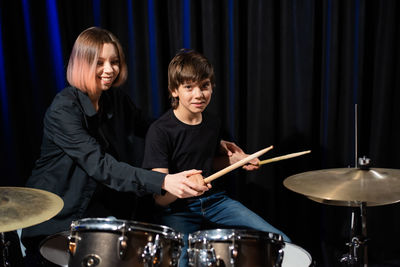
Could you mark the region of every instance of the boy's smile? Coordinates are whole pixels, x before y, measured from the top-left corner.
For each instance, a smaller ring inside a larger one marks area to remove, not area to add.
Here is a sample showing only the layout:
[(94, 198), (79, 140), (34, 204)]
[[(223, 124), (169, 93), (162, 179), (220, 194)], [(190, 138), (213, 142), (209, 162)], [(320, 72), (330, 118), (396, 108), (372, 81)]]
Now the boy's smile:
[(212, 91), (212, 87), (210, 79), (206, 79), (199, 82), (193, 82), (189, 81), (185, 82), (172, 92), (172, 96), (179, 99), (178, 107), (174, 111), (175, 115), (186, 123), (191, 124), (201, 123), (201, 112), (203, 112), (209, 103), (211, 99)]

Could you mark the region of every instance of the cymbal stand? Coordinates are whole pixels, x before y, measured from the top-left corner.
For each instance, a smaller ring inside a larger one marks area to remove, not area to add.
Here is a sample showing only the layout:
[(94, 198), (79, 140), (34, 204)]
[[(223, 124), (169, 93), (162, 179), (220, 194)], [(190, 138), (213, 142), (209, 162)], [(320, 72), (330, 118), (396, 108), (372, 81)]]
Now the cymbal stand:
[[(341, 257), (340, 262), (345, 263), (349, 266), (357, 266), (368, 267), (367, 241), (366, 212), (366, 202), (360, 202), (361, 233), (361, 237), (357, 237), (355, 227), (355, 209), (352, 210), (351, 227), (351, 241), (345, 244), (349, 247), (349, 253), (345, 254)], [(358, 158), (358, 107), (355, 103), (354, 115), (354, 119), (355, 125), (354, 129), (355, 145), (355, 169), (359, 164), (360, 169), (364, 170), (368, 170), (370, 163), (370, 159), (365, 157), (361, 158)], [(359, 262), (358, 252), (362, 251), (363, 255), (364, 263)]]
[(9, 267), (10, 265), (10, 264), (7, 259), (8, 259), (8, 247), (10, 243), (9, 241), (7, 242), (6, 242), (4, 233), (2, 231), (0, 234), (0, 243), (2, 254), (2, 261), (3, 267)]
[[(351, 226), (351, 241), (345, 244), (349, 247), (349, 253), (345, 254), (341, 257), (340, 262), (344, 263), (348, 266), (359, 266), (366, 267), (368, 266), (367, 243), (366, 245), (367, 240), (366, 233), (367, 233), (366, 222), (366, 202), (360, 203), (361, 232), (361, 236), (356, 236), (355, 217), (355, 210), (352, 211)], [(359, 260), (361, 259), (363, 258), (363, 261)]]

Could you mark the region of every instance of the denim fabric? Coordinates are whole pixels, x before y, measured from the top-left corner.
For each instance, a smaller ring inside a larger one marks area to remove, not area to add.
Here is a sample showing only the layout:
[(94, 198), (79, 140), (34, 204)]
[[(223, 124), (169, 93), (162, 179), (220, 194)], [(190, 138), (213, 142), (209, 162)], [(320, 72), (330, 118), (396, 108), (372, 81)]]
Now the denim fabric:
[(190, 199), (186, 201), (186, 205), (172, 205), (163, 209), (160, 218), (160, 223), (168, 226), (184, 234), (184, 246), (182, 250), (179, 267), (184, 267), (188, 266), (188, 258), (187, 254), (188, 242), (188, 234), (205, 229), (227, 228), (244, 229), (252, 229), (260, 231), (276, 233), (281, 235), (286, 243), (291, 241), (285, 234), (268, 223), (263, 219), (240, 203), (228, 197), (223, 192), (197, 199)]

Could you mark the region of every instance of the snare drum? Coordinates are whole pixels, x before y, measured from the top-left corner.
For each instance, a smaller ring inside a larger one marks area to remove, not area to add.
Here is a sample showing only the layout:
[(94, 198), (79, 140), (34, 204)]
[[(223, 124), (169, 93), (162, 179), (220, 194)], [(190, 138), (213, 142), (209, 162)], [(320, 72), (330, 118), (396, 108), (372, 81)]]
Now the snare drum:
[(260, 267), (276, 267), (281, 266), (283, 255), (283, 250), (284, 244), (282, 236), (277, 234), (251, 230), (223, 229), (215, 229), (195, 232), (189, 235), (189, 247), (188, 251), (189, 261), (189, 265), (199, 267), (211, 266)]
[(312, 266), (312, 258), (310, 254), (307, 251), (300, 247), (294, 244), (290, 243), (285, 243), (285, 246), (283, 250), (284, 252), (282, 267), (308, 267)]
[(68, 266), (75, 267), (91, 267), (98, 266), (102, 267), (109, 266), (128, 267), (144, 266), (148, 267), (157, 266), (177, 266), (179, 259), (181, 247), (183, 243), (182, 235), (169, 227), (145, 223), (112, 219), (92, 218), (88, 218), (80, 220), (73, 221), (71, 225), (71, 231), (69, 237), (69, 247), (70, 257)]

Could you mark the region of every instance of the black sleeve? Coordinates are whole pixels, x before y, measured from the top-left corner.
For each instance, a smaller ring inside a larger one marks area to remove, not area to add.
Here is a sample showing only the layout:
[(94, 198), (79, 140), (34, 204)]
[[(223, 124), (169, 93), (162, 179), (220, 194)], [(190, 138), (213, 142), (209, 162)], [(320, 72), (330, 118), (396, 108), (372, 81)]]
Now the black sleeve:
[(119, 162), (109, 154), (105, 153), (100, 144), (87, 131), (83, 126), (83, 121), (82, 114), (77, 106), (72, 107), (58, 106), (47, 113), (47, 123), (45, 123), (48, 133), (52, 135), (52, 139), (55, 143), (61, 149), (87, 173), (91, 177), (118, 191), (132, 191), (140, 194), (144, 192), (157, 193), (161, 193), (161, 187), (166, 174), (157, 173), (134, 167), (123, 162)]
[(160, 168), (169, 168), (169, 157), (170, 153), (168, 144), (169, 138), (167, 133), (159, 127), (154, 124), (149, 128), (147, 135), (146, 134), (145, 147), (144, 157), (143, 164), (143, 168), (147, 169)]

